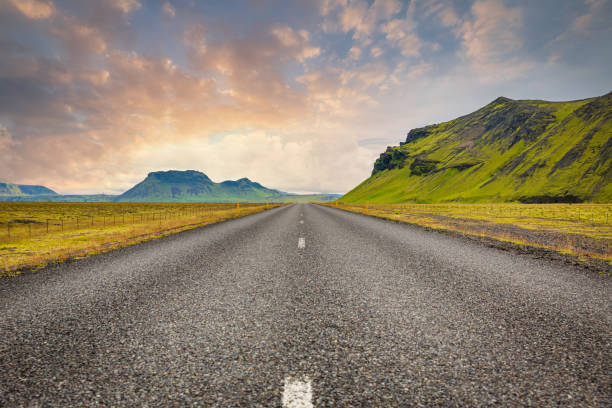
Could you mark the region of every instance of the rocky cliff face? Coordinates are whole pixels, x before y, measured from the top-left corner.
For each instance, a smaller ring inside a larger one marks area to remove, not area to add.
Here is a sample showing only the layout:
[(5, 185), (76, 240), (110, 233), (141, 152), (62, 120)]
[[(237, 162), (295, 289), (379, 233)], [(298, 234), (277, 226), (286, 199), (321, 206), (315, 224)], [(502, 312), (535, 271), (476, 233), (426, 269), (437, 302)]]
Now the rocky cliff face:
[(575, 201), (612, 201), (612, 93), (600, 97), (568, 102), (550, 102), (538, 100), (516, 100), (500, 97), (477, 111), (450, 121), (411, 130), (401, 145), (387, 148), (374, 163), (372, 177), (345, 196), (343, 200), (368, 200), (374, 197), (380, 200), (444, 201), (451, 200), (490, 201), (545, 200), (559, 200), (563, 197), (571, 197)]

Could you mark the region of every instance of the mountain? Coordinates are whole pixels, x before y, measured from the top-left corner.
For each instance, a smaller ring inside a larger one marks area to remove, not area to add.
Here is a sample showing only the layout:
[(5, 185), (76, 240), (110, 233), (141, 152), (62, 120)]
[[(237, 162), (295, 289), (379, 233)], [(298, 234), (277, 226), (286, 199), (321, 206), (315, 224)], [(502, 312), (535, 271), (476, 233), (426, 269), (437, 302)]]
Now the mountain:
[(0, 196), (0, 202), (4, 201), (13, 202), (114, 202), (117, 196), (115, 195), (98, 194), (84, 195), (61, 195), (59, 194), (49, 195), (43, 194), (39, 195), (5, 196)]
[(226, 181), (219, 183), (215, 183), (203, 173), (191, 170), (185, 171), (161, 171), (149, 173), (144, 180), (116, 198), (116, 201), (141, 202), (212, 202), (253, 201), (270, 201), (274, 197), (287, 195), (277, 190), (269, 189), (257, 183), (244, 178), (234, 181)]
[(233, 202), (237, 201), (248, 202), (289, 202), (332, 201), (337, 199), (341, 196), (337, 194), (313, 194), (303, 195), (287, 193), (265, 187), (244, 177), (235, 181), (230, 180), (219, 183), (214, 182), (202, 172), (192, 170), (184, 171), (163, 171), (151, 172), (144, 180), (120, 195), (93, 194), (89, 195), (60, 195), (42, 186), (20, 186), (12, 184), (0, 183), (0, 201), (73, 202)]
[(612, 92), (604, 96), (568, 102), (550, 102), (539, 100), (516, 100), (500, 97), (477, 111), (450, 121), (411, 130), (401, 146), (390, 147), (376, 160), (371, 176), (340, 199), (346, 202), (438, 202), (453, 201), (476, 202), (612, 202)]
[(0, 196), (20, 196), (43, 195), (57, 195), (57, 193), (50, 189), (46, 187), (37, 185), (21, 185), (6, 183), (0, 183)]

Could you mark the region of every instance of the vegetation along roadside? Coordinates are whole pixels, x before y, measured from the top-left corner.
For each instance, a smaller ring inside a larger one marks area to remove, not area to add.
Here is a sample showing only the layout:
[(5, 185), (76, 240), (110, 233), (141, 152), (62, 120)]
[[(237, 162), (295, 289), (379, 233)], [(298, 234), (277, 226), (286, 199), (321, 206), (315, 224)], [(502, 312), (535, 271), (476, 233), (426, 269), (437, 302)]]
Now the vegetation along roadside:
[(586, 265), (593, 266), (602, 273), (610, 274), (612, 270), (612, 204), (462, 204), (458, 203), (438, 204), (389, 204), (345, 203), (333, 202), (320, 204), (349, 211), (412, 224), (433, 229), (453, 232), (474, 238), (508, 244), (531, 252), (535, 249), (558, 254)]
[(63, 203), (12, 202), (1, 202), (0, 207), (0, 276), (15, 275), (26, 269), (43, 267), (49, 264), (83, 257), (158, 238), (186, 230), (275, 208), (283, 204), (255, 203)]

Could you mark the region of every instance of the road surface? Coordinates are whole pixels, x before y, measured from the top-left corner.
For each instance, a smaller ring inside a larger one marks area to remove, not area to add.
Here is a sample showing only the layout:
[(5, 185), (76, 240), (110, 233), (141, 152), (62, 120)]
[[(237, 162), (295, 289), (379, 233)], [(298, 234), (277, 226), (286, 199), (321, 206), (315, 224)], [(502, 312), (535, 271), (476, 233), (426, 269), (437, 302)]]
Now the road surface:
[(551, 261), (518, 255), (458, 238), (330, 208), (307, 205), (291, 205), (15, 277), (0, 280), (0, 406), (268, 406), (272, 407), (415, 406), (611, 406), (612, 287), (610, 278)]

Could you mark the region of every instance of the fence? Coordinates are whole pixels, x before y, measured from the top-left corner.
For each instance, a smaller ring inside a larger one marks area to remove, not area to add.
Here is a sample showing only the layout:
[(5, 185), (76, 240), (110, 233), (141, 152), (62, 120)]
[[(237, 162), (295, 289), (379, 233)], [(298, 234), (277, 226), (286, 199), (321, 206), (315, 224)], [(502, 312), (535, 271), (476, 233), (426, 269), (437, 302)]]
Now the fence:
[[(10, 209), (3, 214), (5, 221), (0, 223), (0, 241), (10, 241), (33, 238), (49, 234), (55, 234), (73, 231), (118, 228), (116, 227), (153, 225), (162, 226), (179, 221), (192, 222), (203, 221), (208, 218), (223, 215), (227, 217), (248, 214), (255, 208), (276, 206), (278, 204), (266, 203), (229, 203), (227, 204), (159, 204), (157, 209), (155, 205), (147, 204), (133, 204), (134, 209), (129, 209), (129, 205), (124, 205), (118, 208), (112, 208), (112, 204), (98, 205), (98, 209), (104, 209), (104, 213), (82, 213), (87, 206), (74, 206), (76, 214), (64, 214), (60, 216), (53, 216), (48, 211), (40, 210), (44, 205), (30, 205), (35, 211), (28, 213), (28, 206), (22, 205), (4, 206)], [(53, 204), (66, 207), (64, 203), (45, 203), (44, 208), (53, 208)]]

